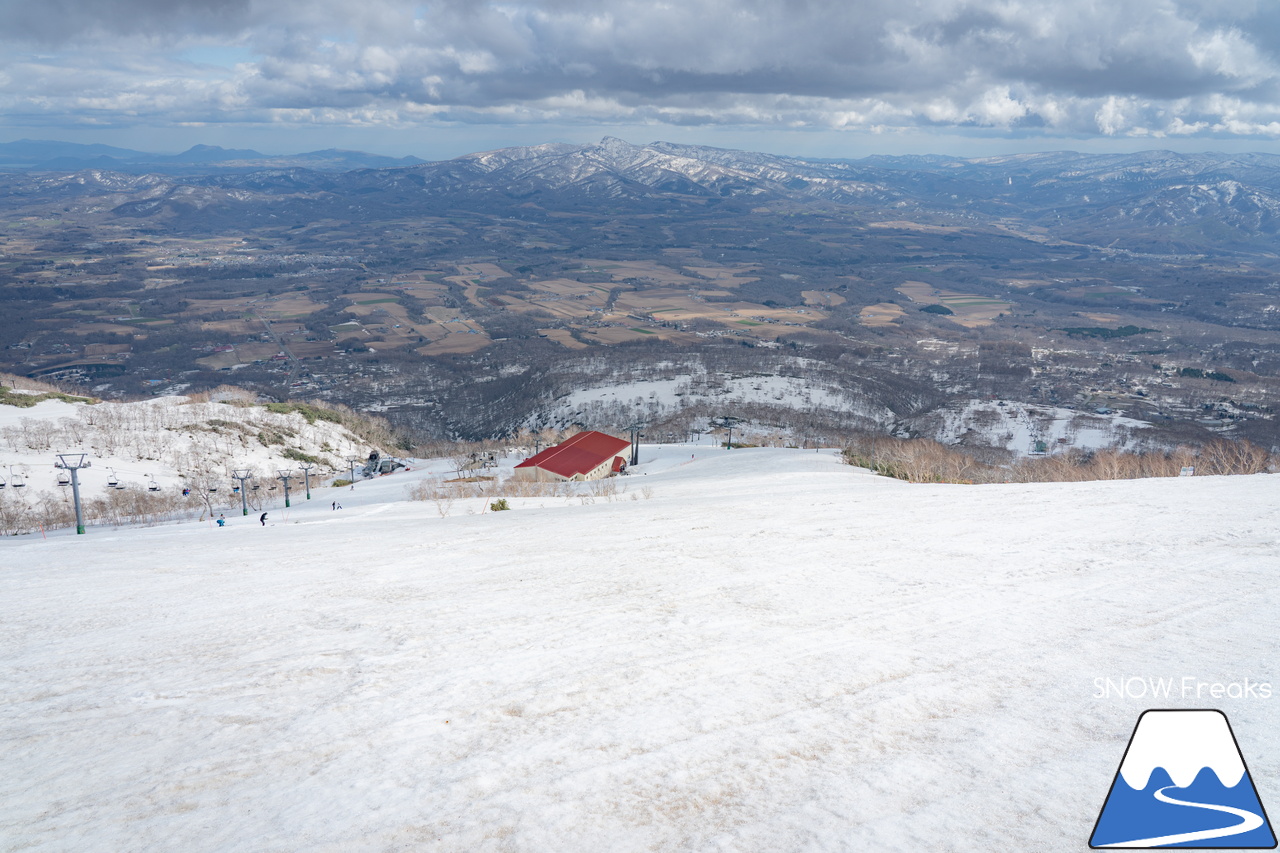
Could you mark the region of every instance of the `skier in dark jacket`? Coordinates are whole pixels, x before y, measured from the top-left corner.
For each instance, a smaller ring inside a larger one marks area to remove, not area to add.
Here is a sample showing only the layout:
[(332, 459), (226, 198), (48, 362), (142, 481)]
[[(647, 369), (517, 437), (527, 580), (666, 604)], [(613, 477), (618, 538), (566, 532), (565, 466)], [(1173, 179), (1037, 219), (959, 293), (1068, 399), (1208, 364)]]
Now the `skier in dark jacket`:
[(262, 526), (265, 526), (266, 521), (268, 513), (265, 512), (260, 515), (260, 522)]

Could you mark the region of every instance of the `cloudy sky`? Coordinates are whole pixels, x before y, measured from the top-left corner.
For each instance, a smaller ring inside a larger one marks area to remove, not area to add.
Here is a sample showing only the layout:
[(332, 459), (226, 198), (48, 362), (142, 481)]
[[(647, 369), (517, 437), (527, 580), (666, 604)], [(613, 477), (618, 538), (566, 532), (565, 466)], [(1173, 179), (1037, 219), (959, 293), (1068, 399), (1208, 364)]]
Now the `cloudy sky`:
[(1280, 151), (1280, 3), (1270, 0), (651, 0), (0, 0), (0, 141), (24, 138), (98, 141), (155, 151), (177, 151), (199, 142), (282, 153), (335, 146), (435, 159), (487, 148), (555, 140), (588, 141), (610, 133), (638, 143), (660, 139), (810, 155), (853, 156), (879, 152), (995, 153), (1012, 150), (1134, 150), (1143, 148)]

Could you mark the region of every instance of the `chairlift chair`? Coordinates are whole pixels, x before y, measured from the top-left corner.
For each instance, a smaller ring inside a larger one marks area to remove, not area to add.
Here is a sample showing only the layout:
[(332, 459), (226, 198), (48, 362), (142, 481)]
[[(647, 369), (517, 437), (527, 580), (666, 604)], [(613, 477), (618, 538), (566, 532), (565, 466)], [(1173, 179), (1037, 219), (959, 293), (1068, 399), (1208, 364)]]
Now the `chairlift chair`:
[(118, 488), (119, 484), (119, 480), (113, 471), (107, 483), (109, 488)]
[(13, 474), (12, 477), (13, 481), (11, 484), (13, 488), (21, 488), (25, 486), (25, 480), (23, 476), (18, 474)]
[(0, 489), (1, 489), (5, 488), (7, 484), (6, 480), (2, 477), (0, 477)]
[(64, 472), (60, 472), (57, 476), (57, 485), (61, 487), (66, 487), (71, 484), (70, 475)]
[(152, 477), (150, 480), (148, 487), (148, 491), (157, 492), (161, 490), (161, 488)]

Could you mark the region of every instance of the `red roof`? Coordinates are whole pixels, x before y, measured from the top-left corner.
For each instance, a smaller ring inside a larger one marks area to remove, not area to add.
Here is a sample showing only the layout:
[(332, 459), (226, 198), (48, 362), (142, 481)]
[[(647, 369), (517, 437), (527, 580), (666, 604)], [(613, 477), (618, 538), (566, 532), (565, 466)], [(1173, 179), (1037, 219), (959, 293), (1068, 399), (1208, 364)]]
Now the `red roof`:
[(600, 432), (587, 431), (576, 434), (560, 444), (548, 448), (518, 464), (516, 468), (540, 468), (567, 478), (580, 474), (586, 474), (624, 452), (629, 446), (629, 442)]

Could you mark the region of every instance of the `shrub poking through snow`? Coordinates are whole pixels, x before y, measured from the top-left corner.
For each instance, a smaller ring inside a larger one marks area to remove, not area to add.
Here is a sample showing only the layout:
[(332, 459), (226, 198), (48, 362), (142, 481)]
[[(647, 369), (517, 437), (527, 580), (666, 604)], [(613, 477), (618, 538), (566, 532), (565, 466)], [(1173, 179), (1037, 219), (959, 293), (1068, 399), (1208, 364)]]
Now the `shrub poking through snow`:
[(1262, 473), (1275, 468), (1279, 459), (1268, 451), (1246, 440), (1215, 440), (1197, 447), (1182, 447), (1168, 451), (1131, 452), (1114, 449), (1087, 451), (1072, 449), (1046, 456), (1022, 459), (1003, 465), (981, 462), (961, 450), (926, 439), (903, 439), (885, 436), (860, 436), (843, 449), (843, 457), (848, 464), (866, 468), (876, 473), (915, 483), (1056, 482), (1175, 477), (1185, 468), (1192, 467), (1199, 475), (1234, 475)]

